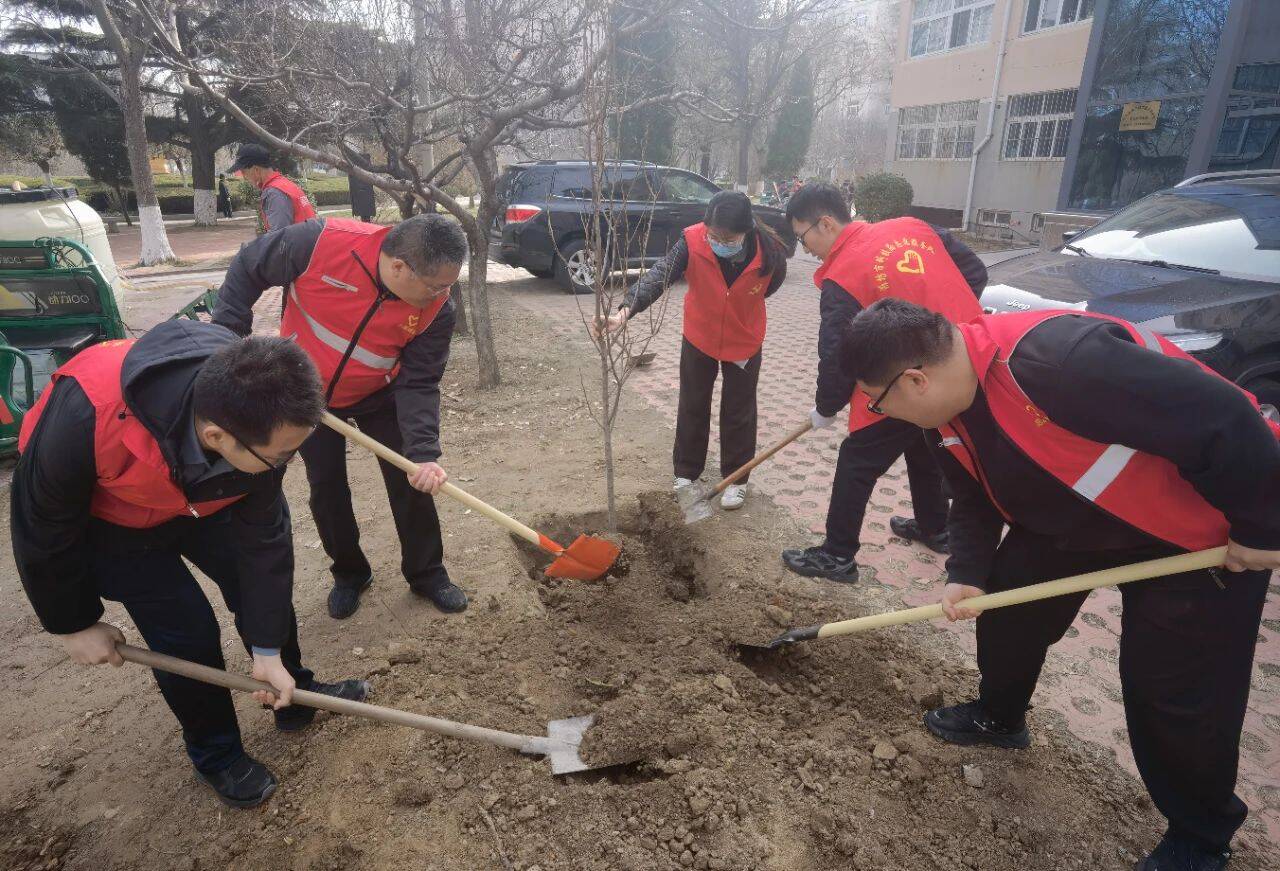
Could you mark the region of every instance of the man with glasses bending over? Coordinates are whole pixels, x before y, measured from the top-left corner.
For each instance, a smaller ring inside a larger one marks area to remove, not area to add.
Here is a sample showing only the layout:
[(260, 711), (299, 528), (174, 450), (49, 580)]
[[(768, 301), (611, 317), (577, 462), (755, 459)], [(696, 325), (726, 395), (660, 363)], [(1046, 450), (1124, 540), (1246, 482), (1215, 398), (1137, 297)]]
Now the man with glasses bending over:
[[(448, 614), (466, 609), (467, 595), (452, 582), (443, 563), (443, 542), (433, 496), (448, 478), (439, 461), (440, 382), (448, 360), (455, 318), (450, 292), (467, 254), (466, 237), (458, 222), (442, 215), (423, 215), (387, 227), (345, 219), (314, 219), (269, 233), (243, 247), (232, 262), (217, 296), (213, 320), (244, 336), (251, 330), (254, 304), (265, 290), (277, 285), (288, 289), (280, 331), (303, 349), (319, 370), (326, 405), (339, 417), (353, 421), (366, 434), (417, 463), (418, 470), (409, 476), (384, 461), (378, 460), (401, 547), (401, 570), (412, 592)], [(335, 580), (327, 601), (330, 617), (343, 620), (356, 612), (362, 592), (373, 583), (372, 566), (363, 552), (347, 476), (345, 439), (323, 425), (300, 448), (311, 492), (310, 507)]]
[[(208, 601), (182, 559), (188, 559), (217, 585), (253, 660), (252, 675), (276, 688), (254, 697), (274, 707), (277, 728), (290, 732), (309, 725), (316, 710), (289, 704), (295, 687), (358, 701), (368, 693), (365, 681), (318, 682), (302, 664), (291, 597), (294, 567), (290, 517), (281, 486), (285, 466), (318, 424), (324, 405), (316, 369), (297, 345), (279, 338), (240, 339), (222, 326), (175, 319), (158, 326), (139, 340), (110, 341), (88, 348), (59, 369), (23, 423), (12, 489), (12, 539), (17, 570), (37, 616), (77, 663), (123, 665), (116, 644), (125, 640), (119, 629), (103, 621), (102, 598), (121, 602), (151, 649), (215, 668), (224, 668), (218, 624)], [(245, 754), (230, 693), (225, 689), (156, 670), (159, 689), (182, 726), (187, 752), (198, 776), (230, 807), (251, 807), (265, 800), (277, 787), (271, 771)]]
[(831, 184), (804, 185), (787, 203), (786, 214), (804, 250), (824, 261), (813, 276), (820, 293), (819, 361), (813, 422), (815, 430), (831, 425), (841, 409), (850, 403), (849, 434), (839, 449), (823, 544), (782, 552), (784, 565), (801, 575), (849, 583), (858, 581), (857, 555), (865, 509), (877, 481), (904, 453), (915, 518), (890, 517), (890, 527), (896, 535), (943, 553), (947, 547), (947, 503), (940, 474), (917, 427), (882, 417), (875, 402), (855, 394), (855, 385), (840, 369), (837, 358), (843, 328), (858, 311), (887, 296), (906, 299), (938, 312), (954, 323), (972, 320), (982, 314), (977, 300), (987, 281), (986, 267), (967, 246), (919, 219), (904, 217), (875, 222), (852, 221), (845, 195)]

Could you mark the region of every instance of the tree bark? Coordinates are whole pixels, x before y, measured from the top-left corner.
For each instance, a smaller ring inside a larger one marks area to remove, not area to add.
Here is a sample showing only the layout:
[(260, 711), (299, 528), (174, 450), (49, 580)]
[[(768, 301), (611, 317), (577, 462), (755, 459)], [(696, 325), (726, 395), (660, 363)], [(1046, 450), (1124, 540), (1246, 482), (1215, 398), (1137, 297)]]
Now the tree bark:
[(204, 112), (203, 102), (197, 95), (184, 95), (183, 100), (191, 146), (191, 174), (195, 208), (194, 222), (196, 226), (214, 226), (217, 218), (215, 167), (216, 144), (212, 138)]
[(467, 310), (466, 295), (460, 284), (456, 281), (451, 290), (451, 296), (455, 303), (455, 318), (454, 335), (466, 336), (471, 334), (467, 317)]
[(480, 389), (494, 388), (501, 383), (500, 367), (496, 352), (489, 309), (487, 293), (488, 239), (487, 223), (478, 222), (477, 227), (471, 238), (468, 282), (467, 287), (472, 333), (477, 352)]
[(137, 200), (141, 234), (140, 264), (146, 266), (174, 261), (175, 257), (167, 237), (150, 168), (141, 83), (140, 68), (145, 42), (138, 33), (130, 31), (127, 37), (103, 0), (93, 0), (93, 7), (105, 36), (118, 58), (120, 77), (119, 103), (125, 126), (126, 142), (134, 191)]

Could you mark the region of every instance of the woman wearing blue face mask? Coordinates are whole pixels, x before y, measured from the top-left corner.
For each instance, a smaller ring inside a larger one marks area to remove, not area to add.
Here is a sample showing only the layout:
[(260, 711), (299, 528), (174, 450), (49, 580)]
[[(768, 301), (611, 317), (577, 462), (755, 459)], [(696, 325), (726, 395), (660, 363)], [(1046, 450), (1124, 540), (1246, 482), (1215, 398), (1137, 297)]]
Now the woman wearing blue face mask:
[[(615, 331), (658, 299), (670, 285), (686, 277), (689, 285), (684, 300), (679, 402), (673, 459), (676, 489), (689, 485), (700, 477), (705, 465), (709, 439), (712, 393), (718, 371), (723, 374), (720, 420), (721, 441), (720, 466), (725, 477), (752, 458), (756, 450), (756, 390), (766, 325), (765, 298), (774, 293), (786, 277), (786, 257), (783, 245), (771, 228), (757, 222), (746, 194), (722, 190), (710, 200), (703, 223), (689, 226), (670, 251), (631, 288), (618, 312), (603, 326)], [(724, 490), (720, 502), (725, 509), (737, 509), (745, 503), (746, 477)]]

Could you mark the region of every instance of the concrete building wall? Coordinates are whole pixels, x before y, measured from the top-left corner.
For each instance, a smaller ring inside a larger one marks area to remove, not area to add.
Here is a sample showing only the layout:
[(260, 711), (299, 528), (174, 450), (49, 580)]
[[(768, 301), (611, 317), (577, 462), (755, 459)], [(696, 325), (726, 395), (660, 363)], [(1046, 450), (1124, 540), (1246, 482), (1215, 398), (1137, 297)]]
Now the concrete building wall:
[[(994, 0), (987, 39), (977, 44), (910, 58), (915, 0), (906, 0), (901, 7), (891, 100), (891, 130), (886, 157), (887, 169), (905, 176), (915, 188), (915, 205), (922, 216), (958, 227), (962, 222), (973, 157), (899, 158), (901, 109), (967, 101), (977, 102), (972, 141), (977, 163), (969, 226), (975, 226), (979, 215), (997, 218), (1008, 225), (989, 229), (994, 235), (1034, 241), (1040, 233), (1038, 215), (1055, 207), (1064, 163), (1062, 156), (1005, 159), (1004, 152), (1011, 97), (1078, 88), (1092, 23), (1089, 19), (1023, 34), (1028, 0)], [(994, 116), (991, 112), (992, 92), (1000, 56), (1000, 39), (1007, 13), (1009, 20)]]

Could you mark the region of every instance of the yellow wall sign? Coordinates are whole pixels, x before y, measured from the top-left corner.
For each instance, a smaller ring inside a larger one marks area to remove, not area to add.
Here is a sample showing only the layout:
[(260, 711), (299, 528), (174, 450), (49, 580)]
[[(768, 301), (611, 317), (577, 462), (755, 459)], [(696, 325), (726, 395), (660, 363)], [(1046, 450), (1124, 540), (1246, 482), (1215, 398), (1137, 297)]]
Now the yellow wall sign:
[(1144, 131), (1155, 130), (1162, 101), (1156, 101), (1134, 102), (1124, 103), (1119, 128), (1119, 132)]

